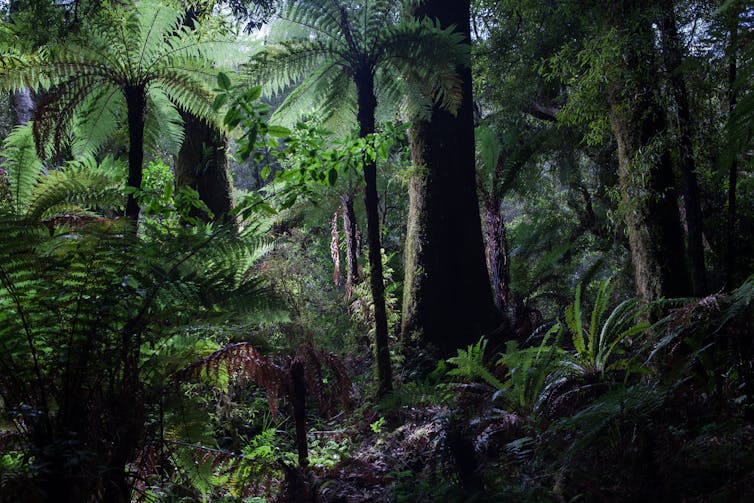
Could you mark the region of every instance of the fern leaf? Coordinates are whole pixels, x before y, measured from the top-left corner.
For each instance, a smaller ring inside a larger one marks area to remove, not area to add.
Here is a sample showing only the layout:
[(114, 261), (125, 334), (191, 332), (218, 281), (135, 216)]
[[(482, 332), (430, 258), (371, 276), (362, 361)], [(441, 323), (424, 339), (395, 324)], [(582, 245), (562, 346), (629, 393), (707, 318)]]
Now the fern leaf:
[(37, 155), (32, 133), (32, 126), (30, 123), (25, 125), (15, 127), (3, 142), (2, 165), (9, 183), (9, 188), (12, 199), (11, 203), (14, 212), (19, 215), (25, 212), (29, 205), (33, 190), (43, 172), (44, 167)]

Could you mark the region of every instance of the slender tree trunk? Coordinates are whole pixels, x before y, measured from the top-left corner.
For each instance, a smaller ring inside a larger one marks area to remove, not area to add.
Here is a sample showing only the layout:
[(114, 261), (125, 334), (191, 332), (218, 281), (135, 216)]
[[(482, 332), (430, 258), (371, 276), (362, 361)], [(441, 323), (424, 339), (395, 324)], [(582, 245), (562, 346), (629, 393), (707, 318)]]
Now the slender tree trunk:
[[(128, 187), (135, 189), (140, 189), (143, 175), (144, 137), (144, 132), (146, 105), (146, 89), (142, 86), (127, 86), (124, 91), (127, 107), (129, 142), (129, 160)], [(135, 221), (138, 221), (140, 209), (134, 194), (130, 193), (128, 197), (125, 215)]]
[[(682, 297), (690, 293), (681, 225), (670, 152), (660, 139), (666, 128), (663, 112), (657, 100), (651, 27), (645, 20), (634, 20), (628, 24), (630, 40), (623, 49), (624, 73), (620, 81), (611, 83), (610, 102), (610, 121), (618, 146), (618, 171), (637, 293), (641, 298), (650, 301), (665, 297)], [(622, 12), (617, 19), (629, 19), (634, 12)], [(628, 28), (619, 21), (622, 29)]]
[(299, 468), (304, 469), (309, 465), (306, 420), (306, 394), (305, 373), (304, 364), (299, 358), (295, 358), (292, 363), (290, 371), (291, 383), (291, 392), (290, 394), (293, 407), (295, 428), (296, 432), (296, 443), (298, 458)]
[[(461, 75), (463, 94), (461, 107), (455, 115), (434, 106), (430, 120), (415, 121), (411, 134), (412, 163), (417, 167), (409, 183), (409, 208), (406, 244), (402, 332), (404, 340), (418, 339), (433, 346), (444, 356), (452, 355), (457, 348), (474, 342), (484, 333), (494, 328), (499, 321), (494, 304), (485, 262), (475, 176), (475, 154), (471, 71), (469, 65), (457, 69)], [(454, 25), (470, 41), (470, 1), (428, 0), (416, 11), (416, 15), (438, 19), (443, 27)]]
[[(363, 166), (365, 185), (365, 202), (367, 222), (368, 253), (371, 273), (370, 282), (374, 308), (375, 326), (375, 348), (377, 367), (378, 390), (377, 397), (382, 397), (392, 389), (392, 375), (388, 342), (388, 332), (381, 250), (381, 244), (379, 222), (379, 209), (375, 161), (365, 158)], [(375, 110), (377, 105), (374, 88), (374, 76), (371, 69), (364, 69), (356, 72), (354, 79), (357, 85), (358, 101), (358, 117), (360, 137), (365, 137), (375, 132)]]
[(484, 213), (484, 221), (483, 226), (486, 239), (486, 258), (493, 288), (494, 300), (496, 306), (501, 312), (506, 313), (510, 306), (511, 299), (508, 248), (505, 224), (499, 202), (493, 199), (483, 201)]
[(209, 209), (212, 213), (212, 217), (196, 209), (192, 211), (192, 216), (208, 221), (218, 221), (229, 222), (233, 206), (232, 195), (232, 183), (228, 172), (229, 168), (227, 154), (227, 139), (223, 134), (204, 121), (188, 113), (183, 113), (185, 133), (185, 138), (175, 162), (175, 181), (177, 187), (189, 187), (197, 191), (200, 199)]
[[(738, 168), (737, 159), (737, 152), (734, 152), (730, 161), (728, 177), (728, 192), (727, 196), (728, 204), (726, 219), (726, 246), (725, 263), (726, 285), (729, 290), (737, 285), (736, 270), (736, 258), (737, 254), (736, 237), (736, 207), (737, 173)], [(728, 93), (729, 117), (736, 108), (737, 100), (736, 81), (737, 77), (738, 31), (738, 11), (737, 7), (731, 7), (729, 18), (728, 72)]]
[(346, 192), (341, 199), (343, 226), (345, 231), (346, 251), (346, 271), (345, 294), (346, 301), (350, 300), (354, 286), (359, 278), (358, 267), (358, 251), (357, 228), (352, 195)]
[(688, 230), (687, 239), (687, 251), (691, 268), (691, 276), (694, 296), (704, 296), (707, 292), (707, 285), (703, 241), (703, 217), (692, 141), (694, 125), (691, 115), (686, 83), (681, 72), (682, 56), (680, 39), (677, 29), (674, 10), (674, 1), (664, 0), (662, 4), (661, 23), (661, 33), (665, 65), (669, 75), (669, 86), (675, 104), (678, 123), (680, 170), (683, 181), (685, 215)]

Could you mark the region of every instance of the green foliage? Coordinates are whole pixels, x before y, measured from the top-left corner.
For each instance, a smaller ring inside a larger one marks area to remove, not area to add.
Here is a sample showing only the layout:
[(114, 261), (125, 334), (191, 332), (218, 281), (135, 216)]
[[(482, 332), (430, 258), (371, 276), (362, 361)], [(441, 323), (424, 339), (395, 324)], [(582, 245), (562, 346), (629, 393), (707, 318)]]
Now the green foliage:
[[(114, 449), (135, 449), (139, 437), (128, 436), (143, 430), (143, 402), (156, 398), (151, 390), (163, 388), (167, 374), (152, 368), (149, 374), (141, 370), (142, 363), (161, 364), (154, 347), (186, 325), (212, 321), (217, 323), (229, 315), (251, 319), (270, 306), (271, 299), (252, 271), (259, 253), (254, 250), (251, 230), (244, 237), (224, 228), (196, 227), (162, 233), (160, 226), (147, 226), (145, 239), (136, 239), (126, 223), (102, 219), (79, 227), (74, 234), (61, 227), (51, 232), (3, 210), (0, 220), (3, 244), (0, 248), (0, 364), (10, 372), (0, 385), (3, 418), (23, 427), (18, 430), (36, 454), (33, 462), (46, 470), (66, 469), (61, 460), (77, 455), (84, 473), (105, 473)], [(95, 492), (102, 479), (92, 474), (91, 483), (76, 490)], [(179, 351), (188, 359), (192, 352)], [(70, 443), (70, 434), (79, 440)]]
[[(370, 335), (374, 330), (374, 307), (369, 282), (370, 269), (367, 263), (364, 268), (364, 280), (355, 286), (349, 308), (352, 320), (358, 323), (370, 325)], [(385, 301), (387, 312), (387, 319), (389, 326), (396, 326), (400, 319), (400, 295), (401, 282), (395, 279), (395, 271), (391, 264), (394, 258), (383, 250), (381, 254), (383, 267), (383, 276), (385, 283)]]
[(273, 39), (246, 69), (250, 78), (264, 84), (267, 93), (280, 93), (291, 85), (299, 84), (276, 111), (273, 118), (285, 125), (292, 125), (303, 116), (311, 116), (335, 130), (349, 131), (344, 125), (352, 124), (356, 111), (355, 86), (362, 84), (367, 75), (375, 80), (379, 100), (394, 106), (403, 102), (408, 106), (408, 116), (413, 117), (426, 113), (433, 100), (450, 110), (456, 109), (460, 100), (460, 81), (455, 72), (455, 65), (467, 63), (468, 53), (460, 35), (449, 29), (444, 30), (430, 20), (414, 20), (407, 18), (409, 2), (391, 3), (371, 0), (358, 5), (338, 2), (305, 1), (288, 2), (281, 15), (281, 20), (273, 26), (272, 33), (279, 41)]
[[(501, 397), (508, 408), (519, 413), (528, 414), (535, 412), (546, 397), (545, 388), (551, 381), (555, 373), (562, 368), (565, 352), (557, 346), (561, 333), (561, 329), (556, 323), (544, 335), (540, 345), (535, 347), (519, 348), (517, 341), (509, 341), (506, 345), (506, 350), (501, 356), (497, 363), (505, 368), (507, 378), (497, 394)], [(549, 339), (553, 336), (557, 339), (551, 344)]]
[(457, 350), (457, 356), (449, 358), (447, 362), (457, 367), (448, 371), (448, 376), (460, 377), (461, 379), (470, 380), (480, 378), (492, 386), (497, 389), (504, 389), (504, 384), (490, 372), (485, 362), (487, 343), (486, 339), (482, 338), (476, 343), (468, 346), (467, 350), (461, 349)]
[(605, 319), (612, 292), (611, 279), (600, 282), (592, 309), (589, 326), (585, 327), (583, 321), (581, 283), (577, 286), (574, 302), (565, 312), (566, 321), (576, 353), (571, 364), (573, 371), (584, 374), (595, 372), (603, 373), (616, 369), (626, 369), (629, 362), (623, 359), (614, 362), (614, 355), (621, 354), (622, 346), (634, 337), (643, 333), (650, 327), (649, 323), (639, 320), (649, 313), (651, 306), (642, 303), (637, 299), (628, 299), (617, 305)]
[(98, 163), (91, 157), (65, 163), (60, 169), (48, 170), (45, 174), (45, 167), (37, 156), (32, 136), (32, 125), (28, 124), (14, 129), (4, 142), (2, 167), (9, 182), (9, 209), (18, 216), (24, 216), (34, 221), (65, 215), (86, 214), (85, 209), (96, 208), (103, 210), (119, 208), (122, 204), (122, 186), (124, 166), (109, 156)]
[(213, 96), (207, 81), (213, 65), (233, 62), (235, 51), (230, 39), (213, 34), (198, 26), (192, 30), (183, 25), (180, 11), (156, 1), (147, 1), (130, 8), (107, 7), (84, 23), (81, 32), (64, 45), (44, 47), (32, 55), (13, 48), (0, 60), (0, 87), (13, 92), (28, 87), (45, 94), (45, 99), (39, 105), (34, 130), (38, 150), (46, 153), (49, 140), (57, 153), (75, 130), (74, 150), (80, 155), (97, 152), (125, 119), (124, 97), (129, 88), (144, 88), (147, 92), (147, 108), (157, 120), (147, 120), (145, 138), (150, 139), (164, 133), (178, 145), (182, 139), (182, 124), (176, 108), (189, 112), (206, 120), (211, 120)]

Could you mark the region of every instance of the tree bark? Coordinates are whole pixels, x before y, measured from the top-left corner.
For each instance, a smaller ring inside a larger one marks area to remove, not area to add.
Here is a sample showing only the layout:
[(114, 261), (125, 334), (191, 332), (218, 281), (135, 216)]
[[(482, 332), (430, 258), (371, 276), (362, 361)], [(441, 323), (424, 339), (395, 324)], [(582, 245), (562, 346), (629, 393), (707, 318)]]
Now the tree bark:
[[(363, 167), (365, 186), (365, 201), (367, 224), (368, 256), (371, 270), (370, 283), (373, 300), (375, 324), (375, 354), (377, 365), (378, 397), (382, 397), (392, 390), (392, 375), (388, 342), (388, 332), (381, 250), (381, 243), (379, 223), (379, 209), (376, 174), (376, 162), (365, 157)], [(375, 133), (375, 112), (377, 103), (374, 86), (374, 72), (363, 62), (362, 67), (355, 72), (354, 79), (356, 83), (358, 98), (358, 111), (359, 133), (362, 138)]]
[(683, 181), (684, 203), (687, 227), (687, 252), (689, 260), (694, 295), (699, 297), (707, 294), (707, 284), (703, 242), (703, 217), (700, 200), (700, 195), (693, 149), (693, 137), (694, 125), (691, 114), (686, 83), (681, 72), (682, 56), (680, 39), (676, 24), (673, 0), (664, 0), (661, 6), (662, 10), (660, 20), (663, 55), (666, 69), (669, 75), (669, 86), (675, 106), (678, 124), (679, 145), (679, 166)]
[(486, 248), (486, 258), (493, 289), (493, 299), (497, 308), (504, 313), (509, 309), (511, 299), (508, 248), (505, 224), (500, 206), (500, 201), (493, 200), (483, 201), (484, 213), (484, 228)]
[[(197, 191), (200, 199), (212, 213), (211, 217), (198, 209), (192, 209), (190, 216), (207, 221), (221, 221), (227, 224), (231, 219), (231, 212), (233, 208), (232, 189), (232, 181), (229, 174), (229, 164), (227, 154), (228, 143), (225, 135), (208, 123), (187, 112), (181, 112), (184, 123), (184, 141), (175, 162), (175, 176), (176, 188), (189, 187)], [(186, 10), (183, 23), (189, 30), (194, 30), (198, 19), (204, 14), (202, 6), (194, 5)]]
[[(435, 347), (442, 356), (450, 356), (459, 347), (475, 342), (484, 333), (495, 327), (498, 322), (486, 268), (476, 187), (472, 87), (470, 65), (457, 69), (462, 79), (463, 94), (461, 106), (456, 115), (434, 106), (430, 120), (415, 121), (411, 134), (411, 156), (416, 170), (409, 183), (409, 211), (406, 243), (402, 333), (403, 341), (420, 340)], [(443, 27), (454, 25), (470, 42), (470, 1), (428, 0), (416, 11), (416, 15), (438, 19)]]
[(350, 300), (354, 286), (359, 279), (358, 264), (358, 246), (356, 221), (353, 203), (353, 199), (350, 193), (346, 193), (341, 197), (342, 216), (346, 245), (346, 268), (345, 297), (346, 301)]
[(291, 381), (291, 399), (293, 407), (296, 436), (296, 444), (298, 456), (298, 464), (301, 469), (305, 469), (309, 465), (306, 420), (306, 394), (305, 371), (303, 362), (299, 359), (295, 358), (292, 363), (290, 371)]
[(212, 217), (197, 209), (192, 210), (191, 216), (207, 221), (216, 221), (229, 222), (233, 208), (231, 179), (228, 172), (229, 166), (227, 155), (227, 138), (220, 132), (204, 121), (188, 113), (183, 113), (185, 138), (175, 162), (175, 177), (176, 187), (189, 187), (197, 191), (200, 199), (212, 213)]
[(618, 81), (612, 82), (609, 98), (611, 126), (618, 145), (619, 179), (634, 271), (636, 291), (639, 297), (651, 301), (664, 297), (683, 297), (691, 293), (686, 266), (685, 253), (672, 164), (668, 150), (659, 138), (666, 130), (663, 112), (656, 95), (656, 82), (652, 79), (657, 74), (653, 57), (654, 51), (651, 27), (645, 20), (630, 19), (632, 11), (616, 17), (619, 29), (628, 30), (621, 63), (625, 71)]
[(24, 125), (32, 119), (34, 108), (34, 103), (30, 89), (27, 88), (11, 94), (10, 98), (11, 110), (11, 120), (13, 125)]
[[(139, 190), (141, 186), (143, 171), (144, 141), (144, 131), (146, 107), (146, 89), (142, 86), (125, 86), (124, 91), (127, 108), (127, 113), (129, 140), (129, 160), (128, 187)], [(140, 209), (133, 192), (128, 195), (125, 216), (138, 222)]]
[[(728, 171), (728, 192), (727, 197), (728, 205), (726, 219), (725, 275), (727, 288), (732, 289), (737, 285), (736, 268), (737, 249), (736, 242), (736, 210), (737, 173), (738, 169), (737, 158), (737, 152), (733, 152)], [(728, 100), (729, 116), (734, 112), (737, 102), (737, 93), (736, 86), (738, 63), (737, 65), (738, 45), (738, 9), (733, 6), (729, 15), (729, 44), (727, 49), (728, 65)]]

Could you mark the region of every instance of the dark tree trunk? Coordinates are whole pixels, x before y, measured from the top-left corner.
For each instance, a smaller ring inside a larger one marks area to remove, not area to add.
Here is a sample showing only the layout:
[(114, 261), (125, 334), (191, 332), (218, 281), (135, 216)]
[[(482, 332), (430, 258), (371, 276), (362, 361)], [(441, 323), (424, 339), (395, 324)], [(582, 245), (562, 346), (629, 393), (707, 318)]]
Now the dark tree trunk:
[[(185, 138), (175, 162), (175, 177), (177, 187), (189, 187), (197, 191), (200, 199), (212, 213), (212, 221), (218, 221), (229, 222), (233, 206), (231, 181), (228, 171), (227, 140), (223, 134), (204, 121), (188, 113), (183, 113), (185, 133)], [(199, 218), (205, 221), (210, 221), (210, 216), (199, 210), (193, 209), (191, 216)]]
[(344, 227), (346, 246), (346, 270), (345, 295), (346, 301), (350, 300), (354, 286), (359, 279), (358, 262), (358, 245), (356, 221), (352, 197), (350, 193), (346, 193), (341, 198), (343, 226)]
[[(364, 158), (363, 171), (365, 183), (365, 203), (367, 223), (368, 256), (371, 270), (370, 281), (374, 309), (375, 325), (375, 348), (377, 367), (378, 390), (377, 397), (382, 397), (392, 389), (392, 375), (388, 342), (388, 332), (381, 250), (381, 243), (379, 223), (379, 209), (375, 161)], [(371, 68), (363, 68), (356, 72), (354, 77), (356, 84), (358, 96), (358, 110), (359, 133), (362, 138), (375, 133), (375, 120), (376, 100), (374, 86), (374, 75)]]
[(304, 364), (297, 357), (292, 363), (290, 372), (291, 378), (291, 398), (293, 409), (296, 434), (296, 443), (299, 467), (304, 469), (309, 465), (308, 454), (308, 447), (306, 421), (306, 394), (305, 373)]
[(620, 80), (613, 82), (609, 98), (611, 126), (618, 144), (619, 178), (638, 297), (650, 301), (665, 297), (681, 297), (691, 294), (686, 265), (683, 235), (677, 201), (672, 163), (668, 150), (658, 140), (666, 129), (663, 112), (656, 95), (653, 37), (650, 24), (644, 20), (631, 19), (635, 12), (613, 12), (612, 22), (617, 22), (620, 29), (630, 30), (631, 40), (623, 49), (624, 73)]
[(686, 83), (681, 72), (682, 57), (681, 44), (677, 29), (674, 10), (674, 1), (666, 0), (662, 2), (661, 31), (664, 61), (669, 77), (669, 86), (676, 109), (679, 138), (679, 157), (680, 171), (683, 179), (684, 203), (687, 227), (687, 246), (694, 296), (704, 296), (707, 292), (707, 284), (703, 242), (703, 217), (692, 142), (694, 126), (691, 114)]
[[(737, 286), (736, 267), (737, 248), (736, 243), (736, 208), (737, 174), (738, 166), (736, 149), (730, 161), (728, 177), (728, 192), (727, 196), (728, 204), (726, 219), (726, 231), (725, 264), (726, 285), (729, 290)], [(736, 85), (738, 62), (737, 64), (738, 44), (738, 8), (732, 7), (729, 16), (729, 31), (728, 62), (728, 94), (729, 116), (734, 112), (737, 102), (737, 94)]]
[[(498, 322), (486, 269), (475, 177), (475, 154), (471, 71), (469, 66), (458, 68), (463, 84), (462, 104), (456, 115), (434, 106), (430, 120), (416, 121), (411, 133), (412, 162), (417, 168), (409, 183), (410, 201), (406, 245), (402, 332), (404, 340), (418, 339), (435, 347), (441, 355), (451, 356), (457, 348), (474, 342), (484, 333), (494, 328)], [(416, 15), (438, 19), (443, 27), (454, 25), (470, 40), (470, 1), (456, 1), (428, 0), (417, 10)]]
[[(212, 217), (199, 210), (193, 209), (190, 216), (206, 221), (221, 221), (226, 223), (231, 220), (231, 212), (233, 208), (232, 189), (227, 152), (227, 137), (211, 125), (190, 113), (181, 112), (184, 123), (184, 141), (175, 162), (175, 174), (176, 188), (189, 187), (197, 191), (200, 199), (212, 213)], [(183, 23), (188, 29), (194, 30), (198, 19), (204, 14), (202, 6), (194, 5), (186, 10)]]
[[(143, 171), (144, 141), (144, 131), (146, 107), (146, 89), (142, 86), (126, 86), (124, 91), (127, 108), (129, 143), (129, 160), (128, 187), (139, 190), (141, 186)], [(133, 193), (129, 193), (125, 213), (127, 217), (137, 221), (139, 216), (140, 208)]]

